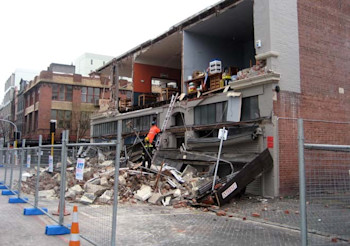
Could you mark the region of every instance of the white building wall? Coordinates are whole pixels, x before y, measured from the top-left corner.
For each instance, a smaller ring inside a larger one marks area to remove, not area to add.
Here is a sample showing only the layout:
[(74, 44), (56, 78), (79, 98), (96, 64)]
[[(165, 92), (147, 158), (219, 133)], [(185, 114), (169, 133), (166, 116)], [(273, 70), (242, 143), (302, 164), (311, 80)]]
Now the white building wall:
[(89, 53), (84, 53), (84, 54), (76, 59), (75, 63), (76, 69), (76, 73), (85, 76), (87, 76), (93, 71), (107, 63), (109, 61), (113, 59), (113, 56), (108, 56), (95, 54)]

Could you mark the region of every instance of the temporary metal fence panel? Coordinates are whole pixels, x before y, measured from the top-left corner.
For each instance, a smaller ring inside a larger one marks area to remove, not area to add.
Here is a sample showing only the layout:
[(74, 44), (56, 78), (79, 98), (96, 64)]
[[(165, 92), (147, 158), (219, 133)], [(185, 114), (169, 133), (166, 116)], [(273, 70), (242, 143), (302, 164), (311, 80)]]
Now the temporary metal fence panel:
[(323, 235), (330, 235), (333, 241), (350, 241), (350, 149), (350, 123), (317, 121), (312, 121), (304, 120), (303, 124), (304, 140), (304, 153), (305, 187), (307, 215), (306, 219), (308, 232)]
[[(22, 191), (17, 198), (28, 198), (29, 205), (42, 211), (60, 226), (68, 228), (71, 221), (71, 216), (67, 216), (72, 210), (73, 205), (78, 205), (80, 232), (82, 238), (94, 245), (115, 245), (116, 239), (117, 193), (113, 192), (118, 189), (118, 179), (114, 178), (119, 171), (120, 155), (115, 153), (120, 153), (120, 145), (115, 142), (92, 144), (71, 144), (64, 138), (61, 145), (40, 145), (35, 148), (28, 148), (24, 147), (16, 150), (6, 151), (12, 155), (18, 150), (20, 153), (20, 164), (14, 172), (14, 165), (9, 164), (9, 167), (17, 181), (14, 186)], [(103, 154), (99, 150), (101, 149), (110, 149)], [(13, 182), (8, 182), (10, 186)]]
[(17, 176), (14, 174), (18, 172), (17, 171), (15, 166), (17, 159), (16, 152), (13, 148), (8, 150), (8, 165), (9, 165), (8, 169), (9, 173), (8, 190), (13, 191), (14, 181), (14, 176)]
[[(71, 165), (67, 164), (67, 183), (69, 187), (65, 194), (67, 202), (79, 204), (79, 217), (80, 233), (83, 238), (91, 243), (98, 245), (114, 245), (115, 241), (115, 226), (116, 216), (112, 216), (115, 213), (117, 204), (114, 199), (115, 181), (115, 173), (119, 172), (116, 167), (116, 143), (112, 143), (84, 144), (79, 144), (82, 149), (81, 151), (74, 150), (78, 145), (74, 144), (68, 144), (68, 152), (72, 154), (80, 152), (81, 156), (67, 156), (73, 161)], [(102, 153), (101, 149), (106, 150)]]
[(0, 185), (3, 186), (5, 185), (5, 171), (7, 166), (6, 165), (6, 158), (5, 160), (6, 154), (6, 149), (2, 148), (0, 150)]

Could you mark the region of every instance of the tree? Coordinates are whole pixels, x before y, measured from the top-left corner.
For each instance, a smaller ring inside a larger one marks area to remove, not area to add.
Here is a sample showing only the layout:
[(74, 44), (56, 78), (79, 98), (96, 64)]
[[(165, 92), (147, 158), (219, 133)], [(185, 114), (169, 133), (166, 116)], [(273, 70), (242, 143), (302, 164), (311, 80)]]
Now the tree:
[(0, 121), (0, 129), (3, 140), (3, 143), (6, 143), (6, 137), (11, 138), (10, 134), (11, 132), (11, 128), (10, 130), (11, 126), (6, 122)]
[(74, 110), (73, 112), (72, 110), (72, 128), (76, 135), (76, 141), (78, 142), (83, 138), (84, 138), (87, 132), (90, 128), (90, 116), (92, 112)]

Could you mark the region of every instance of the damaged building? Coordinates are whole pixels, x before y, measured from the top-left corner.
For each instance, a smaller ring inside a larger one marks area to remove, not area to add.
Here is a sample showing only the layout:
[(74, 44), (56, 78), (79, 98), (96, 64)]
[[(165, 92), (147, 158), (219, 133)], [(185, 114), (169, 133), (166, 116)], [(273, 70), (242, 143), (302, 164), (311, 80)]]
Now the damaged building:
[[(182, 170), (188, 165), (194, 166), (200, 171), (210, 171), (215, 164), (219, 147), (218, 130), (224, 127), (228, 130), (228, 139), (224, 141), (218, 175), (222, 177), (241, 169), (267, 150), (273, 158), (273, 165), (267, 170), (256, 173), (255, 180), (246, 187), (246, 192), (271, 197), (287, 194), (296, 194), (298, 177), (296, 140), (289, 144), (280, 140), (296, 138), (296, 131), (280, 119), (304, 117), (304, 118), (330, 120), (332, 116), (322, 114), (319, 108), (330, 108), (323, 99), (330, 92), (334, 102), (343, 102), (345, 81), (341, 79), (332, 84), (325, 82), (328, 76), (315, 78), (312, 71), (316, 66), (327, 68), (318, 58), (318, 54), (328, 49), (317, 42), (312, 52), (309, 48), (311, 40), (317, 39), (316, 33), (322, 29), (322, 25), (310, 27), (310, 21), (317, 21), (324, 8), (334, 9), (329, 18), (331, 23), (335, 22), (337, 14), (344, 11), (342, 7), (334, 5), (321, 6), (307, 1), (247, 0), (225, 0), (218, 3), (173, 26), (165, 33), (140, 45), (116, 58), (95, 71), (99, 76), (113, 80), (112, 96), (116, 103), (107, 110), (93, 115), (91, 123), (91, 138), (96, 142), (108, 139), (115, 139), (117, 131), (117, 121), (122, 120), (123, 143), (126, 148), (135, 144), (138, 133), (142, 138), (148, 131), (151, 123), (155, 118), (160, 126), (166, 117), (172, 95), (178, 93), (179, 97), (171, 111), (171, 117), (162, 137), (161, 147), (155, 158), (156, 164), (164, 161)], [(335, 111), (344, 112), (345, 107), (344, 103), (339, 103)], [(343, 27), (339, 26), (338, 39), (346, 40), (345, 34), (340, 34)], [(334, 55), (340, 59), (343, 55), (333, 46)], [(329, 39), (334, 34), (324, 33)], [(322, 89), (312, 89), (322, 85)], [(338, 119), (345, 120), (345, 115)], [(339, 88), (339, 92), (333, 88)]]

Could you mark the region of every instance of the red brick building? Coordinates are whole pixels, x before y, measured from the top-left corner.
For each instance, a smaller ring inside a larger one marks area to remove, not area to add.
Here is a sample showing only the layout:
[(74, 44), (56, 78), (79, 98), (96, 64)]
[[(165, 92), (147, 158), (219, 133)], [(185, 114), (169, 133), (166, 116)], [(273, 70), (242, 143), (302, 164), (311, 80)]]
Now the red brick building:
[[(349, 81), (350, 75), (350, 42), (350, 1), (319, 1), (299, 0), (297, 5), (298, 17), (299, 58), (300, 62), (300, 93), (296, 93), (282, 90), (278, 95), (278, 99), (274, 103), (274, 112), (278, 117), (299, 118), (322, 121), (324, 122), (305, 122), (305, 140), (316, 143), (339, 144), (350, 144), (349, 124), (339, 125), (330, 122), (350, 122), (350, 85)], [(285, 119), (279, 119), (279, 154), (280, 194), (296, 193), (298, 186), (298, 163), (296, 135), (296, 122)]]
[(29, 83), (24, 93), (25, 108), (24, 117), (24, 125), (23, 138), (25, 138), (28, 144), (34, 144), (38, 142), (39, 135), (43, 135), (43, 141), (50, 141), (50, 120), (56, 120), (56, 131), (55, 140), (60, 141), (61, 132), (66, 129), (70, 131), (70, 140), (73, 141), (84, 139), (88, 139), (90, 135), (90, 117), (91, 113), (99, 111), (100, 104), (109, 100), (109, 89), (108, 80), (97, 77), (86, 77), (76, 74), (57, 73), (50, 71), (42, 71), (39, 76), (36, 76), (34, 80)]

